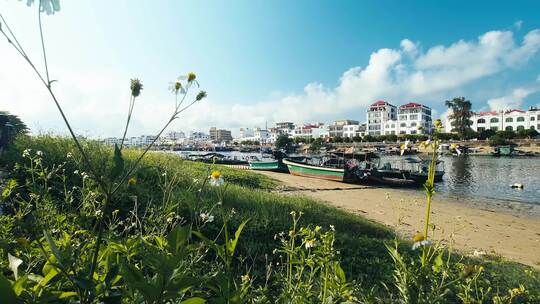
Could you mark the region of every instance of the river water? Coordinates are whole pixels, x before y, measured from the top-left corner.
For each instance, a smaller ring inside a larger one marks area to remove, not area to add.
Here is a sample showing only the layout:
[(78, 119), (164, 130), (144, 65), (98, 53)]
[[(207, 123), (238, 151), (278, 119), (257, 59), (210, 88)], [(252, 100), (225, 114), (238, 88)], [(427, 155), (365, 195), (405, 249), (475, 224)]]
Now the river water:
[[(540, 215), (540, 157), (524, 158), (520, 157), (512, 158), (484, 156), (447, 156), (441, 158), (444, 162), (445, 174), (442, 182), (436, 184), (437, 196), (454, 200), (466, 204), (476, 204), (497, 206), (507, 209), (533, 209)], [(259, 153), (221, 152), (220, 153), (241, 159), (252, 155), (259, 156)], [(394, 164), (399, 164), (401, 160), (400, 156), (383, 156), (380, 160), (380, 165), (388, 161)], [(516, 183), (524, 184), (524, 189), (515, 189), (510, 186)], [(421, 189), (412, 189), (409, 191), (421, 191)], [(198, 152), (179, 152), (185, 154)]]
[[(540, 158), (536, 157), (526, 158), (519, 157), (513, 158), (482, 156), (467, 156), (461, 157), (450, 156), (441, 158), (444, 162), (445, 174), (442, 181), (436, 185), (436, 190), (439, 195), (446, 197), (462, 200), (491, 200), (535, 204), (540, 205)], [(510, 186), (517, 183), (524, 184), (524, 189), (515, 189)], [(386, 159), (396, 161), (399, 157), (382, 157), (381, 163)]]

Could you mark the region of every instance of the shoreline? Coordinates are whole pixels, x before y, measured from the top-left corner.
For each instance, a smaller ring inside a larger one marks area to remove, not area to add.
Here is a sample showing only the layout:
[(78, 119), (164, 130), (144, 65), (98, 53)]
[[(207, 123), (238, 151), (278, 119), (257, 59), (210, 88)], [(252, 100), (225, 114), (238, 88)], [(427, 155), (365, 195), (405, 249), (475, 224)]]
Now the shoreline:
[[(527, 213), (523, 213), (516, 209), (506, 210), (504, 206), (491, 206), (487, 203), (472, 202), (466, 203), (456, 199), (435, 195), (432, 202), (431, 223), (435, 224), (434, 238), (458, 250), (465, 255), (478, 255), (489, 254), (498, 256), (540, 269), (540, 218)], [(288, 195), (305, 195), (325, 202), (333, 206), (381, 223), (395, 230), (400, 237), (408, 240), (416, 232), (422, 230), (425, 216), (425, 197), (421, 190), (413, 192), (409, 189), (385, 188), (363, 185), (349, 184), (272, 172), (256, 171), (282, 182), (276, 191)]]

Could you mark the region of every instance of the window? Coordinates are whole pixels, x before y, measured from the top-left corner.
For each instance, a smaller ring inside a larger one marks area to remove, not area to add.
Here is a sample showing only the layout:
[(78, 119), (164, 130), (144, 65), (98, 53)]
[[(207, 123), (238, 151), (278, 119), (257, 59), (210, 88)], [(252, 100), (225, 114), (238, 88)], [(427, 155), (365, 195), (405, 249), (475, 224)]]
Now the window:
[(525, 118), (523, 117), (518, 117), (517, 120), (517, 122), (524, 122), (525, 120)]
[(479, 124), (485, 123), (486, 122), (485, 119), (481, 118), (483, 119), (480, 119), (476, 122)]
[(417, 120), (418, 118), (418, 114), (413, 114), (415, 115), (410, 115), (410, 120)]
[(490, 121), (490, 123), (498, 123), (499, 122), (498, 118), (491, 118)]
[(411, 130), (411, 134), (415, 134), (418, 132), (415, 130)]
[(416, 122), (412, 122), (411, 125), (411, 127), (413, 127), (417, 126), (417, 123)]
[(535, 121), (535, 117), (533, 116), (531, 116), (530, 119), (530, 121)]
[(505, 119), (505, 122), (513, 122), (513, 118), (509, 117)]
[(490, 129), (494, 131), (498, 131), (498, 127), (491, 127)]
[(513, 127), (512, 126), (508, 126), (504, 129), (507, 131), (513, 131)]
[(393, 124), (392, 123), (391, 128), (395, 128), (395, 124)]
[(518, 126), (517, 129), (517, 131), (520, 131), (525, 130), (525, 127), (523, 126)]
[(406, 132), (404, 131), (400, 131), (400, 134), (406, 134)]
[(484, 127), (478, 127), (477, 130), (478, 128), (478, 132), (482, 132), (486, 130), (485, 129)]
[(405, 115), (400, 115), (399, 118), (399, 120), (407, 120), (407, 116)]
[(401, 122), (400, 127), (406, 127), (406, 123), (402, 123)]

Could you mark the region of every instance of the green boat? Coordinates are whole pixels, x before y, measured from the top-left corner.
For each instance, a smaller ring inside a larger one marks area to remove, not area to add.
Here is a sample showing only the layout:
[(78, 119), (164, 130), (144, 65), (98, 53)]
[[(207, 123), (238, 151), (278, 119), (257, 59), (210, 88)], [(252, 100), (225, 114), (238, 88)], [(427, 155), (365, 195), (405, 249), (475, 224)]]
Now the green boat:
[(324, 166), (311, 165), (305, 162), (298, 161), (290, 159), (284, 159), (283, 162), (288, 167), (290, 174), (298, 176), (310, 177), (323, 179), (337, 181), (345, 181), (345, 168), (335, 168)]
[(270, 160), (257, 160), (249, 161), (249, 166), (251, 170), (269, 171), (288, 172), (288, 170), (287, 165), (283, 164), (281, 161), (273, 159), (268, 159)]
[(511, 145), (507, 145), (503, 146), (499, 146), (495, 147), (493, 152), (492, 153), (493, 156), (513, 156), (515, 153), (514, 147)]
[(276, 160), (272, 160), (264, 161), (266, 160), (262, 160), (258, 161), (249, 161), (249, 165), (250, 169), (255, 170), (277, 170), (279, 167), (279, 162)]

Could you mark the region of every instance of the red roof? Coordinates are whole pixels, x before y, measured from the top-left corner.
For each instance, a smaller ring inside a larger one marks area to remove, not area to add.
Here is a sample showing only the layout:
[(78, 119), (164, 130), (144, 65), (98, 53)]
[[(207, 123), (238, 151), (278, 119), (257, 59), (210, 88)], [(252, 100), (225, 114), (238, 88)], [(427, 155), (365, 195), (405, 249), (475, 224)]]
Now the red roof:
[(510, 109), (512, 110), (508, 110), (504, 113), (506, 114), (514, 112), (525, 113), (525, 111), (517, 109)]
[(318, 128), (318, 126), (313, 124), (306, 124), (302, 126), (303, 129), (307, 129)]
[(414, 108), (421, 107), (424, 105), (413, 102), (410, 102), (404, 105), (400, 106), (400, 109)]
[(380, 100), (376, 102), (371, 105), (371, 107), (382, 106), (389, 104), (386, 101)]
[(500, 114), (496, 111), (486, 111), (484, 112), (480, 112), (476, 114), (479, 116), (483, 116), (496, 115)]

